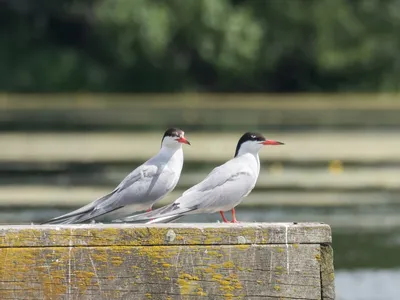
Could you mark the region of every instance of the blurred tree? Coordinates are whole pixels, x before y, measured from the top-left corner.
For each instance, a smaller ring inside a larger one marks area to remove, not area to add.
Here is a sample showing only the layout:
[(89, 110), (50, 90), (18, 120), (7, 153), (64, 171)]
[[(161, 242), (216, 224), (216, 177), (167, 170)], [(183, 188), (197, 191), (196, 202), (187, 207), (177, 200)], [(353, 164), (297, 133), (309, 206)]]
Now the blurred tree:
[(244, 91), (263, 92), (330, 91), (395, 91), (399, 89), (400, 62), (399, 58), (400, 40), (397, 34), (400, 24), (400, 0), (361, 0), (357, 1), (341, 0), (256, 0), (252, 1), (234, 0), (200, 0), (196, 1), (178, 0), (159, 1), (155, 0), (0, 0), (0, 89), (5, 91), (28, 92), (85, 91), (114, 92), (163, 92), (195, 90), (200, 91)]

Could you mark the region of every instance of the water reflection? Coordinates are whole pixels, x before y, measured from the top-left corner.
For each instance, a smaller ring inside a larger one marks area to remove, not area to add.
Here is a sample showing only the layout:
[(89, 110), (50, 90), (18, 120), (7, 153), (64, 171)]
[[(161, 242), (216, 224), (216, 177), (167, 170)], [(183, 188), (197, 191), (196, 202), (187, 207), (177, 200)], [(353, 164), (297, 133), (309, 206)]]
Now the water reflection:
[(343, 270), (336, 271), (336, 300), (398, 300), (400, 289), (399, 285), (400, 279), (400, 268), (388, 270), (382, 269)]

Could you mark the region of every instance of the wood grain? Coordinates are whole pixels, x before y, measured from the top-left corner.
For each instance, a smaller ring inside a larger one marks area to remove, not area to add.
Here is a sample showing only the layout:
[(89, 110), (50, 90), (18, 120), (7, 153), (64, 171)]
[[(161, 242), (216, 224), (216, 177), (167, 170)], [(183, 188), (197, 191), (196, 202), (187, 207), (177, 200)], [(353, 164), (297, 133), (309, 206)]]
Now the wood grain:
[(254, 299), (334, 299), (333, 271), (330, 229), (328, 225), (308, 223), (296, 224), (282, 223), (256, 224), (159, 224), (150, 226), (140, 225), (24, 226), (2, 226), (0, 230), (2, 239), (0, 250), (0, 299), (72, 299), (86, 300), (119, 299)]
[(329, 300), (334, 300), (335, 298), (334, 276), (333, 253), (333, 249), (331, 245), (321, 244), (321, 275), (322, 295), (322, 299)]

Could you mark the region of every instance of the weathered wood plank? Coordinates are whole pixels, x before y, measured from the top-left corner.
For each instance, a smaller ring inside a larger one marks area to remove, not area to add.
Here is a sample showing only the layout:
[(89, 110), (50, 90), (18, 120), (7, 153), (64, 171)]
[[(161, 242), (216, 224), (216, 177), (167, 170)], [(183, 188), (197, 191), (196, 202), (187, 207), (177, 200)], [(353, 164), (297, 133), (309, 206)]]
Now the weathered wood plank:
[(65, 247), (76, 246), (130, 246), (161, 245), (165, 244), (172, 245), (201, 245), (240, 244), (301, 244), (306, 243), (310, 244), (331, 243), (331, 231), (329, 225), (317, 223), (251, 223), (229, 224), (218, 223), (196, 224), (171, 224), (148, 225), (144, 224), (94, 224), (72, 225), (41, 225), (0, 226), (0, 247), (44, 247), (61, 246)]
[(260, 245), (254, 246), (246, 245), (226, 246), (151, 246), (69, 247), (25, 248), (0, 248), (0, 299), (168, 299), (168, 295), (174, 299), (242, 299), (246, 296), (265, 299), (267, 297), (290, 299), (321, 299), (320, 262), (319, 263), (320, 250), (319, 245), (290, 245), (286, 248), (279, 245)]
[(162, 300), (185, 299), (262, 299), (311, 300), (334, 299), (333, 271), (331, 241), (331, 232), (328, 225), (316, 223), (276, 223), (266, 224), (253, 223), (249, 224), (179, 224), (135, 225), (123, 224), (95, 225), (0, 226), (0, 299), (28, 299), (95, 300), (158, 299)]
[(335, 300), (334, 278), (333, 251), (332, 245), (321, 244), (321, 275), (322, 295), (322, 299), (327, 300)]

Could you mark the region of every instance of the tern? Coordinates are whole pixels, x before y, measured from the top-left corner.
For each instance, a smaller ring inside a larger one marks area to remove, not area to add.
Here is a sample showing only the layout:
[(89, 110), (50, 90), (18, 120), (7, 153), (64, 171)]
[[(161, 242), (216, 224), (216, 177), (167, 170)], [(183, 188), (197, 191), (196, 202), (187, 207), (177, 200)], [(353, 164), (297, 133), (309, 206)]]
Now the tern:
[(184, 215), (190, 214), (209, 213), (220, 212), (223, 222), (228, 223), (229, 221), (224, 217), (224, 212), (232, 211), (232, 223), (237, 223), (235, 212), (235, 208), (254, 188), (260, 172), (260, 162), (258, 153), (264, 145), (283, 145), (284, 143), (273, 140), (268, 140), (260, 133), (247, 132), (238, 140), (234, 158), (219, 166), (212, 170), (205, 179), (184, 192), (180, 197), (170, 204), (150, 212), (127, 217), (123, 219), (115, 220), (112, 222), (128, 222), (146, 220), (152, 220), (146, 223), (156, 223), (169, 222), (177, 219)]
[(64, 224), (81, 223), (111, 213), (113, 215), (121, 216), (121, 212), (124, 216), (140, 211), (151, 211), (152, 207), (156, 202), (164, 197), (175, 188), (179, 180), (184, 160), (182, 145), (191, 143), (184, 137), (184, 131), (176, 128), (171, 128), (165, 131), (161, 144), (161, 148), (157, 154), (128, 174), (116, 188), (110, 193), (76, 210), (64, 215), (52, 219), (42, 224)]

